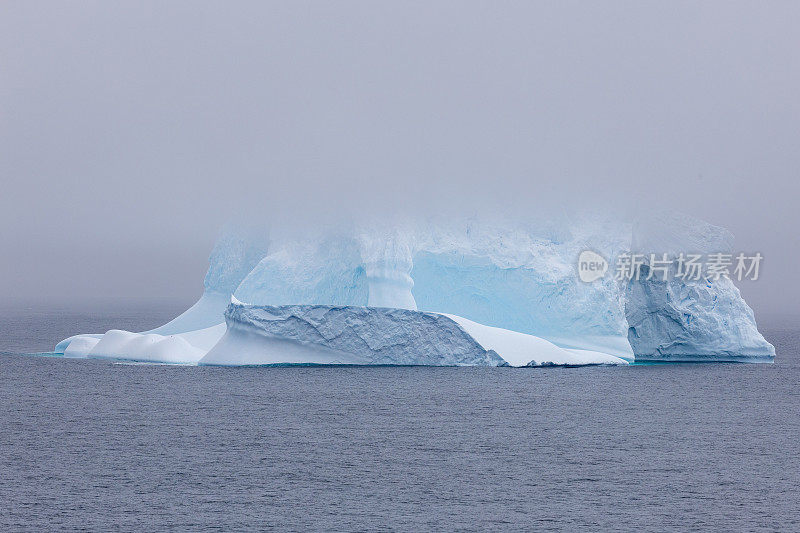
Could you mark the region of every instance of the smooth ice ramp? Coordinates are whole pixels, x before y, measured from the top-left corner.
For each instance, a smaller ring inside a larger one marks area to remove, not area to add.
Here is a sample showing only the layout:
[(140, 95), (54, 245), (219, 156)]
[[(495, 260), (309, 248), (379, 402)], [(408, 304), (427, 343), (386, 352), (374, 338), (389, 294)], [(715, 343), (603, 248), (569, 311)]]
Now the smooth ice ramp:
[(597, 352), (562, 349), (544, 339), (521, 333), (482, 325), (457, 316), (401, 309), (346, 306), (299, 305), (281, 306), (255, 306), (231, 303), (226, 314), (228, 329), (222, 339), (198, 363), (202, 365), (219, 365), (332, 364), (456, 366), (513, 366), (627, 364), (625, 359)]
[(629, 354), (627, 358), (619, 354), (613, 354), (590, 350), (562, 348), (547, 340), (534, 336), (500, 328), (483, 325), (455, 315), (444, 315), (456, 322), (461, 328), (484, 348), (498, 353), (511, 366), (567, 365), (571, 366), (599, 364), (626, 364), (633, 360), (633, 353)]

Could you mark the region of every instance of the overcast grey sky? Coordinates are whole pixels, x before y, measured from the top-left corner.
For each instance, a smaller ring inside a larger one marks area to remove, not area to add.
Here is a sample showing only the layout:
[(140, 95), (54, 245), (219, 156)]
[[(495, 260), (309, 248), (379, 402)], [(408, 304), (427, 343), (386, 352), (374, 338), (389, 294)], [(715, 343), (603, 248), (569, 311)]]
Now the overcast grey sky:
[(800, 145), (800, 3), (796, 2), (141, 2), (0, 1), (0, 251), (0, 295), (5, 301), (46, 298), (65, 302), (91, 293), (116, 298), (161, 296), (189, 301), (198, 295), (216, 228), (236, 211), (259, 211), (276, 219), (308, 221), (317, 213), (418, 209), (498, 209), (525, 212), (546, 204), (676, 207), (733, 231), (739, 250), (764, 252), (763, 278), (742, 288), (758, 315), (797, 314)]

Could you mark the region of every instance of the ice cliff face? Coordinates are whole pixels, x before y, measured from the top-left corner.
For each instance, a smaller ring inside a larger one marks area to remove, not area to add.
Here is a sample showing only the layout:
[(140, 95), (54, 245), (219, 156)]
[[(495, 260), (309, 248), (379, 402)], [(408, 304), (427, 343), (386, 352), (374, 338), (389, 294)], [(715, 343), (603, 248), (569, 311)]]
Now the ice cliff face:
[(624, 223), (601, 217), (557, 217), (530, 223), (467, 220), (398, 225), (381, 224), (335, 231), (320, 229), (313, 235), (268, 235), (262, 231), (227, 231), (212, 252), (202, 298), (186, 312), (160, 328), (140, 334), (125, 332), (76, 336), (61, 342), (55, 350), (66, 355), (209, 364), (340, 363), (369, 364), (510, 364), (617, 364), (636, 359), (679, 360), (771, 360), (774, 350), (757, 331), (753, 314), (731, 281), (636, 280), (620, 283), (610, 274), (591, 283), (580, 282), (576, 269), (578, 255), (590, 249), (613, 263), (621, 252), (664, 253), (725, 251), (731, 248), (732, 237), (724, 230), (684, 216), (665, 215)]
[(628, 338), (637, 360), (672, 361), (751, 361), (772, 358), (775, 354), (774, 349), (757, 330), (753, 313), (742, 298), (739, 291), (730, 279), (722, 278), (716, 281), (708, 280), (680, 282), (673, 279), (631, 281), (626, 288), (626, 306), (629, 329)]
[(632, 279), (624, 286), (626, 315), (629, 328), (628, 338), (637, 360), (672, 361), (746, 361), (769, 360), (775, 356), (774, 347), (766, 341), (757, 329), (754, 314), (741, 296), (740, 291), (729, 278), (723, 277), (715, 280), (705, 276), (698, 280), (684, 280), (677, 276), (679, 254), (731, 253), (733, 249), (733, 237), (727, 230), (693, 218), (671, 214), (662, 214), (634, 224), (631, 250), (648, 258), (650, 253), (667, 254), (667, 258), (673, 261), (665, 281), (661, 275), (647, 280), (651, 265), (644, 264), (638, 280)]

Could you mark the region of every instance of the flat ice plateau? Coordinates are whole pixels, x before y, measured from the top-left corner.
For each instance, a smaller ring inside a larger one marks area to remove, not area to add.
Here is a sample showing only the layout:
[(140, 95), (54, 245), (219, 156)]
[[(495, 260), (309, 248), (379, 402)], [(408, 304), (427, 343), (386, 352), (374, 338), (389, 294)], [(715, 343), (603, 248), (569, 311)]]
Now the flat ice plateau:
[(73, 336), (59, 343), (54, 350), (67, 356), (183, 364), (224, 365), (333, 364), (384, 365), (524, 366), (626, 364), (635, 361), (773, 361), (774, 349), (758, 331), (752, 311), (729, 278), (688, 281), (673, 277), (663, 281), (639, 279), (620, 281), (609, 275), (588, 283), (580, 281), (576, 268), (578, 255), (589, 249), (612, 261), (621, 253), (667, 253), (672, 260), (680, 252), (730, 252), (733, 238), (726, 230), (686, 216), (672, 214), (627, 222), (595, 217), (559, 218), (524, 224), (470, 220), (356, 227), (302, 234), (230, 228), (225, 231), (212, 252), (201, 299), (187, 311), (161, 327), (140, 334), (118, 330)]

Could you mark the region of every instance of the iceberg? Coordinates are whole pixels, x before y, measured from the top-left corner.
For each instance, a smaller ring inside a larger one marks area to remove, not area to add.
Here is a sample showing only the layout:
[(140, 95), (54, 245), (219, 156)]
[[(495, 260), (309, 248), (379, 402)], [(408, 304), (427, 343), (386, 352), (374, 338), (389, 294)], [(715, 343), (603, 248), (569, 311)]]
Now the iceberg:
[(683, 215), (653, 215), (629, 222), (594, 215), (553, 217), (531, 222), (468, 219), (396, 224), (381, 223), (302, 233), (228, 228), (212, 251), (202, 297), (189, 310), (159, 328), (139, 333), (119, 331), (70, 337), (57, 345), (56, 351), (67, 356), (206, 365), (343, 364), (526, 366), (624, 364), (640, 360), (679, 361), (772, 361), (775, 349), (758, 332), (753, 314), (730, 279), (648, 280), (646, 275), (626, 282), (607, 274), (587, 283), (577, 275), (577, 258), (587, 250), (613, 263), (622, 253), (666, 252), (673, 261), (682, 251), (723, 251), (732, 248), (732, 236), (725, 230)]

